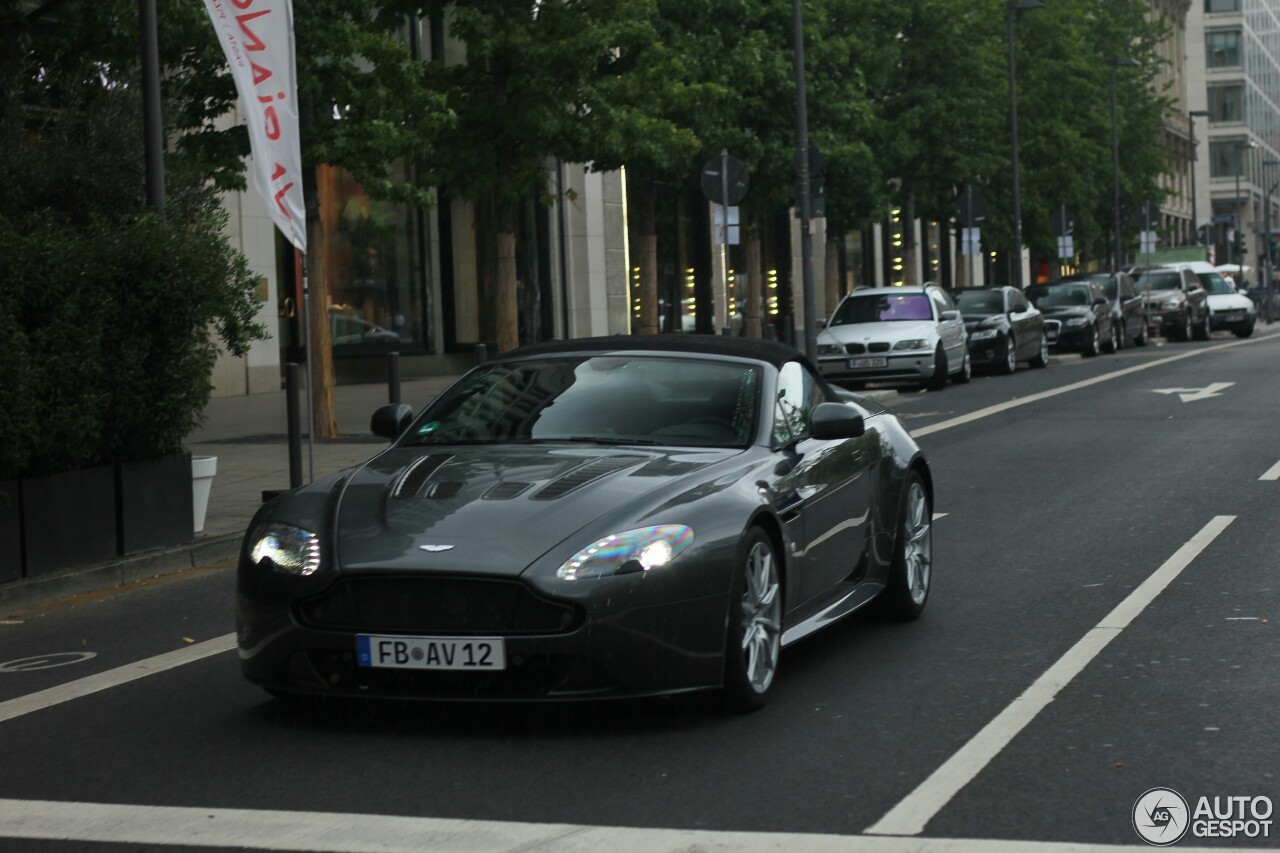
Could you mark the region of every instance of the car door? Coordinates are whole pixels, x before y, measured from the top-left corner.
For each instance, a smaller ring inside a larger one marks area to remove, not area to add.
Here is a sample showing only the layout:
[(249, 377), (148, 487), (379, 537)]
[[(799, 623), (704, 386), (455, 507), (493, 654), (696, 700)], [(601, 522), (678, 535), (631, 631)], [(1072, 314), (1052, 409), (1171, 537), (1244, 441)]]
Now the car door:
[(1119, 276), (1119, 291), (1121, 302), (1121, 315), (1124, 319), (1126, 339), (1137, 339), (1146, 325), (1145, 309), (1141, 295), (1137, 291), (1132, 278), (1125, 274)]
[(930, 287), (928, 291), (938, 325), (939, 333), (946, 355), (949, 371), (954, 372), (955, 367), (963, 362), (967, 344), (965, 327), (959, 312), (949, 295), (940, 288)]
[(1191, 308), (1191, 314), (1194, 324), (1203, 323), (1208, 311), (1207, 298), (1207, 293), (1203, 287), (1198, 276), (1189, 270), (1184, 269), (1182, 271), (1183, 288), (1188, 304)]
[(773, 488), (776, 506), (795, 537), (797, 547), (790, 556), (800, 572), (799, 596), (789, 596), (789, 607), (815, 598), (854, 574), (860, 562), (869, 514), (871, 490), (869, 467), (878, 444), (873, 430), (856, 439), (818, 440), (809, 436), (809, 414), (821, 402), (830, 402), (822, 382), (802, 363), (792, 360), (779, 371), (772, 438), (782, 457), (779, 464), (781, 475)]

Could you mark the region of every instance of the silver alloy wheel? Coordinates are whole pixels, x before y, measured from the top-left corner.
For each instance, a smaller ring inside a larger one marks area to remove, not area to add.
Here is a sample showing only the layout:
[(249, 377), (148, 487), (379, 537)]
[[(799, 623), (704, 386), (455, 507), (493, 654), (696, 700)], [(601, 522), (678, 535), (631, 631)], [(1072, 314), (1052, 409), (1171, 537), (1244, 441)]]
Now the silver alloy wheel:
[(922, 604), (928, 594), (931, 575), (932, 556), (931, 537), (931, 520), (928, 501), (921, 483), (915, 480), (911, 484), (907, 499), (906, 538), (903, 551), (906, 571), (906, 586), (912, 601), (917, 605)]
[(1017, 361), (1016, 354), (1016, 345), (1013, 337), (1006, 338), (1007, 347), (1006, 358), (1007, 369), (1008, 373), (1015, 373)]
[(743, 620), (742, 648), (747, 679), (752, 689), (760, 695), (767, 691), (776, 672), (780, 643), (781, 607), (780, 587), (774, 558), (770, 549), (763, 542), (756, 542), (748, 555), (744, 568), (746, 582), (742, 600)]
[(1037, 366), (1043, 366), (1047, 365), (1049, 357), (1049, 346), (1047, 336), (1042, 333), (1040, 340), (1040, 345)]
[(1182, 336), (1184, 340), (1190, 341), (1193, 337), (1193, 329), (1190, 311), (1189, 310), (1184, 313), (1184, 326)]

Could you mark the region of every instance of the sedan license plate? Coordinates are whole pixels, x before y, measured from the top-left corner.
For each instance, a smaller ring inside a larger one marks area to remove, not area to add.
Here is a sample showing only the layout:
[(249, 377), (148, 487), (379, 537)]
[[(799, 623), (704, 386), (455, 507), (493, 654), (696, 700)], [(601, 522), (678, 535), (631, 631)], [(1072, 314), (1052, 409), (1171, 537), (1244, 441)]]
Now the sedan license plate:
[(887, 358), (883, 357), (877, 357), (873, 358), (860, 358), (847, 360), (847, 369), (876, 368), (882, 368), (887, 366)]
[(402, 636), (357, 635), (358, 663), (360, 667), (441, 670), (505, 670), (504, 639), (499, 637), (449, 638)]

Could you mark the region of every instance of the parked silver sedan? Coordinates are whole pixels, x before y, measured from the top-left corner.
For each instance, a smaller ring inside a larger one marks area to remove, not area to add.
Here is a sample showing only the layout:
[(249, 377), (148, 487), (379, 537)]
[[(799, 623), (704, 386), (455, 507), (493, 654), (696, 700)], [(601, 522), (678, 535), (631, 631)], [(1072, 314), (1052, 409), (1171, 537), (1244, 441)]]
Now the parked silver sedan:
[(942, 390), (949, 376), (957, 383), (967, 382), (972, 374), (963, 319), (950, 295), (938, 285), (927, 284), (919, 287), (892, 287), (859, 289), (844, 298), (817, 339), (819, 366), (824, 378), (851, 387), (862, 387), (868, 382), (911, 383), (930, 390)]

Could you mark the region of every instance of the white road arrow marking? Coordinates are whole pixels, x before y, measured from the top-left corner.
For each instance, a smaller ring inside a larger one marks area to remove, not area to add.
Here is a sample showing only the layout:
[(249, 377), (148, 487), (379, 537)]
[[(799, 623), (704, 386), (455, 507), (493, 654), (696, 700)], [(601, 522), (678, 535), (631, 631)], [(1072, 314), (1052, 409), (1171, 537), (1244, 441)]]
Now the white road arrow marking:
[(1213, 383), (1204, 388), (1183, 388), (1153, 389), (1155, 393), (1164, 394), (1178, 394), (1183, 402), (1190, 402), (1219, 396), (1221, 392), (1235, 384), (1233, 381), (1223, 383)]

